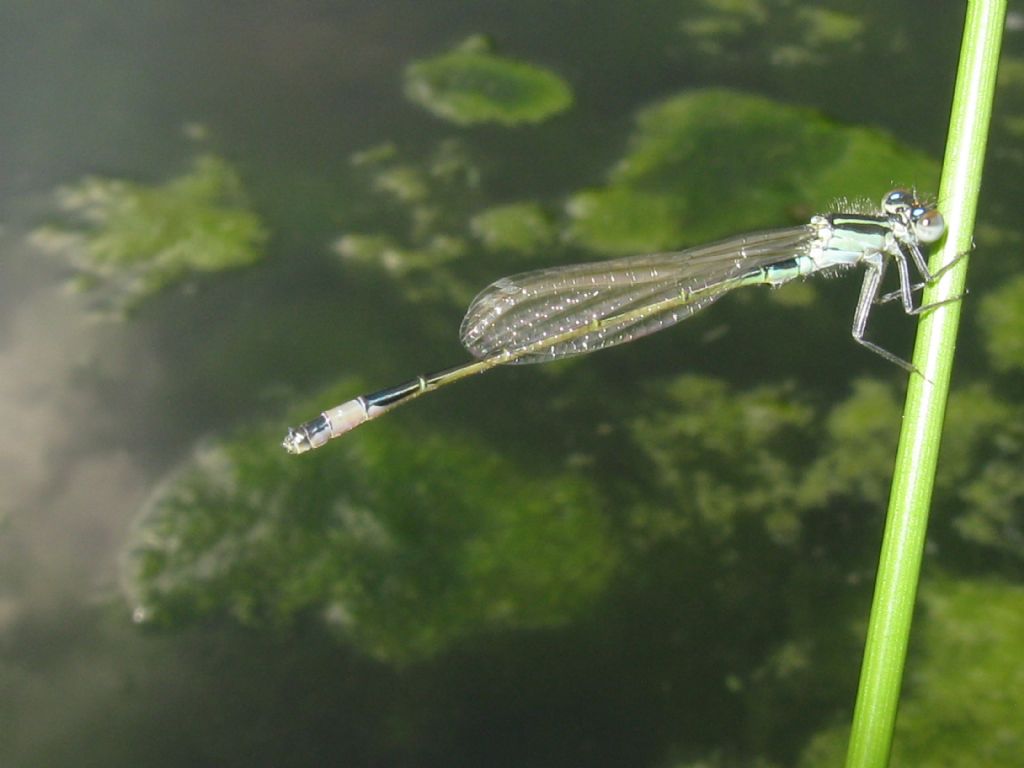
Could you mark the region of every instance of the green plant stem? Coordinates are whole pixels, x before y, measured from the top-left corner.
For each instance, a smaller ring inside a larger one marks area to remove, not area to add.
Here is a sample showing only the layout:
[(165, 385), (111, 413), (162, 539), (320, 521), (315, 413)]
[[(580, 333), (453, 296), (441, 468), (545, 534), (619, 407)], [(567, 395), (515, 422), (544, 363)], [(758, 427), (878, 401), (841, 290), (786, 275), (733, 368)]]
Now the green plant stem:
[[(924, 544), (960, 313), (960, 301), (952, 301), (922, 316), (912, 361), (923, 375), (912, 375), (908, 390), (891, 494), (846, 764), (848, 768), (877, 768), (888, 764)], [(940, 207), (947, 220), (948, 232), (944, 247), (932, 257), (932, 270), (970, 251), (996, 78), (997, 66), (1007, 0), (974, 0), (969, 2), (939, 196)], [(923, 294), (922, 303), (949, 301), (963, 295), (968, 259), (964, 257)]]

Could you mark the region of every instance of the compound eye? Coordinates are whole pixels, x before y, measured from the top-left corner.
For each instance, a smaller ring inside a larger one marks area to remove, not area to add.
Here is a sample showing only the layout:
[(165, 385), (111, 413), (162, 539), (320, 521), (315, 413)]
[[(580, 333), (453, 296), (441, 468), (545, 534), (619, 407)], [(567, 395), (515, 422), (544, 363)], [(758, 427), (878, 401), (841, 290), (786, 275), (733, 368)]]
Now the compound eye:
[(907, 212), (913, 205), (915, 201), (913, 193), (905, 189), (894, 189), (886, 194), (882, 201), (882, 209), (888, 215), (897, 215)]
[(936, 209), (923, 209), (920, 215), (914, 216), (913, 230), (920, 242), (927, 244), (933, 243), (939, 240), (944, 235), (946, 228), (945, 222), (943, 217)]

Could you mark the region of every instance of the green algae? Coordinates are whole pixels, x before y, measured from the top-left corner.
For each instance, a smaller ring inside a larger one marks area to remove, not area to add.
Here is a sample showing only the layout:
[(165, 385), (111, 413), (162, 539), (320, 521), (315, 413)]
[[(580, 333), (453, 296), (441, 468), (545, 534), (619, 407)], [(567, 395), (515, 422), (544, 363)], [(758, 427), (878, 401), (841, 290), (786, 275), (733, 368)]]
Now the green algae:
[(506, 126), (541, 122), (569, 108), (573, 101), (572, 91), (565, 81), (550, 71), (529, 63), (497, 55), (485, 49), (477, 36), (447, 53), (414, 62), (407, 67), (405, 74), (405, 93), (410, 100), (426, 109), (436, 116), (461, 126), (488, 123), (496, 123)]
[(862, 47), (869, 20), (838, 10), (785, 2), (762, 0), (701, 0), (679, 23), (679, 29), (688, 41), (705, 57), (733, 62), (761, 61), (773, 67), (788, 69), (816, 65)]
[(112, 311), (128, 311), (153, 294), (192, 275), (238, 268), (252, 264), (262, 258), (262, 247), (268, 237), (265, 226), (247, 204), (239, 175), (224, 159), (208, 155), (196, 159), (191, 170), (162, 184), (146, 185), (119, 179), (91, 177), (58, 190), (58, 205), (64, 217), (61, 223), (40, 227), (30, 234), (30, 241), (41, 250), (63, 258), (77, 272), (75, 287), (102, 295)]
[(556, 229), (540, 205), (531, 201), (527, 201), (491, 207), (473, 216), (469, 223), (470, 231), (490, 251), (509, 251), (522, 254), (536, 254), (548, 248), (555, 242), (557, 234)]
[(985, 345), (992, 364), (997, 371), (1004, 372), (1024, 369), (1024, 338), (1021, 333), (1024, 323), (1024, 277), (1018, 276), (1010, 279), (984, 297), (980, 305), (978, 318), (985, 335)]
[(900, 144), (879, 130), (838, 124), (811, 110), (725, 89), (710, 89), (674, 95), (639, 112), (625, 156), (612, 168), (606, 185), (575, 194), (567, 203), (567, 238), (580, 246), (611, 255), (660, 250), (710, 241), (731, 233), (804, 221), (840, 196), (852, 198), (858, 208), (872, 207), (897, 179), (915, 183), (928, 190), (938, 179), (938, 165), (933, 159)]
[[(918, 765), (937, 764), (959, 768), (982, 765), (1000, 768), (1018, 765), (1024, 745), (1024, 734), (1019, 727), (1020, 693), (1024, 688), (1024, 670), (1018, 660), (1024, 633), (1024, 590), (1019, 585), (981, 580), (957, 580), (941, 577), (922, 587), (923, 616), (915, 624), (915, 644), (908, 662), (908, 690), (901, 704), (893, 741), (892, 765)], [(839, 726), (822, 731), (810, 744), (797, 764), (802, 768), (841, 765), (847, 750), (848, 728)]]
[[(429, 658), (486, 632), (559, 626), (589, 611), (604, 591), (620, 557), (593, 487), (568, 470), (542, 473), (515, 465), (502, 451), (465, 436), (411, 431), (408, 424), (385, 425), (298, 461), (280, 449), (276, 424), (200, 450), (151, 497), (135, 528), (122, 578), (137, 621), (174, 628), (226, 615), (240, 624), (268, 631), (284, 631), (314, 617), (367, 656), (398, 664)], [(298, 406), (301, 415), (353, 391), (354, 382), (346, 381)]]

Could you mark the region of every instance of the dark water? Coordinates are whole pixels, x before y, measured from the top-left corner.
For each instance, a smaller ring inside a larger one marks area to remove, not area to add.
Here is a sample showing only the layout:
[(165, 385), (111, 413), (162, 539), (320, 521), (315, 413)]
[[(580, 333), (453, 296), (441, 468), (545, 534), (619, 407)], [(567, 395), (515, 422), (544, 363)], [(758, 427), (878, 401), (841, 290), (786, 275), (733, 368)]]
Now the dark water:
[[(0, 450), (0, 764), (15, 766), (148, 765), (749, 765), (829, 764), (852, 706), (891, 456), (891, 417), (857, 386), (898, 397), (901, 375), (848, 341), (858, 277), (818, 284), (808, 299), (735, 298), (675, 331), (550, 372), (532, 366), (499, 372), (423, 401), (314, 471), (360, 483), (348, 460), (358, 463), (378, 513), (408, 505), (484, 508), (500, 496), (519, 509), (548, 494), (563, 526), (550, 534), (581, 545), (534, 556), (550, 533), (482, 546), (496, 563), (530, 562), (534, 581), (485, 564), (479, 589), (452, 590), (473, 605), (430, 603), (432, 592), (450, 590), (442, 569), (394, 563), (423, 598), (391, 603), (370, 630), (330, 621), (330, 597), (279, 598), (290, 550), (260, 550), (285, 565), (250, 576), (234, 602), (209, 585), (167, 609), (166, 621), (135, 625), (129, 555), (139, 518), (198, 451), (254, 429), (283, 434), (288, 410), (346, 375), (377, 386), (463, 360), (456, 333), (467, 293), (508, 272), (597, 255), (565, 234), (567, 200), (605, 184), (629, 149), (638, 111), (682, 93), (723, 87), (815, 111), (832, 124), (881, 130), (924, 165), (941, 157), (962, 21), (959, 3), (850, 3), (833, 9), (864, 24), (847, 36), (789, 3), (605, 2), (359, 2), (332, 3), (8, 2), (0, 7), (0, 403), (7, 438)], [(126, 320), (96, 319), (91, 299), (63, 290), (71, 268), (33, 247), (30, 233), (55, 218), (53, 192), (91, 175), (161, 185), (205, 153), (230, 162), (267, 234), (263, 260), (248, 268), (185, 279), (140, 302)], [(1021, 499), (1011, 482), (971, 484), (1018, 457), (1019, 369), (992, 364), (969, 309), (957, 368), (963, 384), (991, 386), (961, 397), (978, 435), (1010, 424), (998, 441), (969, 443), (957, 487), (947, 489), (929, 564), (947, 599), (984, 582), (999, 593), (963, 593), (962, 606), (989, 600), (1008, 616), (1019, 607)], [(437, 118), (403, 96), (403, 72), (412, 61), (442, 53), (474, 33), (489, 35), (499, 53), (555, 71), (573, 89), (573, 108), (536, 124), (459, 126)], [(975, 295), (1006, 280), (1020, 261), (1020, 81), (1008, 80), (1000, 92), (972, 281)], [(417, 208), (381, 191), (381, 177), (353, 165), (352, 154), (383, 142), (392, 144), (401, 164), (423, 170), (454, 145), (476, 183), (454, 183)], [(404, 276), (332, 256), (332, 244), (344, 233), (387, 234), (419, 254), (433, 232), (462, 232), (463, 255)], [(473, 212), (515, 201), (535, 202), (558, 232), (526, 256), (487, 250), (465, 232)], [(977, 640), (978, 668), (1003, 681), (1002, 651), (1024, 645), (1018, 622), (990, 643), (958, 604), (938, 601), (933, 614)], [(944, 704), (909, 710), (922, 722), (956, 721), (956, 702), (971, 697), (923, 662), (914, 684), (923, 700), (944, 679)], [(982, 505), (1001, 488), (1002, 543), (954, 520), (964, 504)], [(894, 311), (875, 326), (888, 347), (909, 351), (912, 328)], [(1024, 698), (1019, 674), (984, 718), (995, 728)], [(906, 754), (926, 760), (933, 741), (911, 722)], [(1005, 751), (958, 764), (1001, 765), (1022, 738), (1010, 724)], [(777, 225), (803, 220), (817, 199), (799, 195)], [(672, 502), (704, 493), (715, 501), (675, 518)], [(956, 653), (932, 644), (925, 621), (919, 659)], [(738, 200), (768, 181), (732, 177)], [(450, 554), (439, 547), (401, 551), (437, 562)], [(267, 595), (284, 618), (252, 617)], [(468, 540), (509, 522), (484, 516)], [(410, 215), (435, 215), (419, 242)], [(681, 404), (708, 421), (672, 422)], [(481, 470), (449, 483), (461, 461)], [(1010, 31), (1006, 55), (1020, 53), (1020, 32)], [(991, 395), (1005, 411), (977, 415)], [(943, 746), (970, 756), (974, 741)], [(799, 436), (830, 431), (819, 445)]]

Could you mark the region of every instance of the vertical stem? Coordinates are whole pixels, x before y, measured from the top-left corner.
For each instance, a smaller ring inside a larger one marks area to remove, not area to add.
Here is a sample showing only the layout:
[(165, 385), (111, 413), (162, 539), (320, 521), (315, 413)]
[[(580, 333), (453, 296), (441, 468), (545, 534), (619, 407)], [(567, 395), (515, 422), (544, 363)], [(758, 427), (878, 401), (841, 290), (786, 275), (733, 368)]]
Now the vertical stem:
[[(913, 362), (923, 375), (911, 375), (903, 421), (847, 759), (847, 768), (879, 768), (888, 765), (924, 543), (960, 313), (960, 302), (952, 302), (924, 315), (919, 327)], [(1007, 0), (971, 0), (968, 8), (939, 197), (948, 227), (946, 244), (932, 259), (932, 269), (970, 251), (995, 84), (996, 73)], [(968, 259), (964, 258), (924, 293), (923, 303), (938, 302), (963, 295)]]

